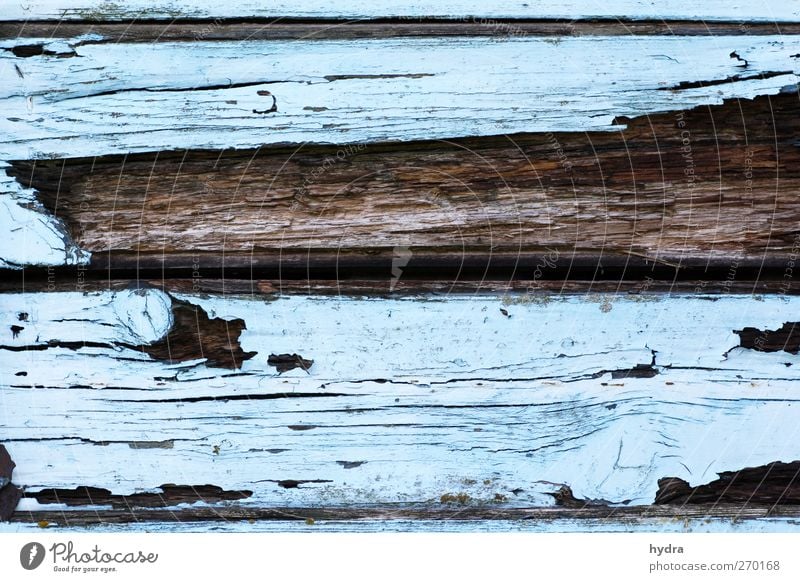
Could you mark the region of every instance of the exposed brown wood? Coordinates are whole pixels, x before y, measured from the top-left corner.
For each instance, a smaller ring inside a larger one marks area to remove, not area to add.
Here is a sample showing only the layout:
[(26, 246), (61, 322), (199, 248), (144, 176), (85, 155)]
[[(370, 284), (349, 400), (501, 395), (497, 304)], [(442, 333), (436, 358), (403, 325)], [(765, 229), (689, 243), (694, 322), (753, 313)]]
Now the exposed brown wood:
[[(618, 505), (605, 500), (592, 500), (576, 498), (571, 488), (567, 485), (563, 485), (554, 492), (549, 494), (554, 498), (556, 503), (559, 507), (575, 509), (587, 509), (605, 507), (612, 505)], [(623, 506), (628, 502), (622, 502)]]
[(8, 484), (11, 480), (14, 467), (16, 466), (4, 445), (0, 445), (0, 488), (1, 488)]
[(31, 493), (25, 493), (25, 498), (31, 498), (42, 504), (55, 503), (71, 506), (102, 505), (110, 505), (115, 508), (158, 508), (169, 507), (184, 503), (194, 503), (200, 501), (207, 503), (241, 500), (251, 496), (252, 492), (247, 490), (229, 491), (213, 485), (183, 485), (165, 484), (158, 487), (159, 491), (134, 493), (129, 495), (120, 495), (103, 488), (80, 486), (73, 489), (57, 489), (51, 488)]
[(207, 365), (233, 369), (241, 367), (242, 361), (252, 358), (256, 352), (244, 352), (239, 343), (239, 338), (246, 325), (242, 319), (227, 320), (219, 318), (210, 318), (204, 309), (196, 305), (172, 298), (172, 309), (174, 322), (170, 332), (160, 341), (147, 345), (131, 347), (141, 350), (156, 359), (173, 363), (205, 358)]
[[(175, 363), (204, 359), (207, 366), (234, 369), (240, 368), (243, 361), (252, 358), (257, 352), (245, 352), (239, 342), (242, 331), (247, 327), (242, 319), (233, 319), (211, 318), (202, 307), (171, 297), (172, 324), (168, 333), (162, 338), (155, 342), (137, 345), (121, 342), (106, 343), (88, 340), (74, 341), (51, 340), (25, 344), (0, 344), (0, 349), (19, 352), (47, 350), (53, 348), (63, 348), (73, 350), (88, 348), (112, 349), (123, 347), (143, 352), (154, 359), (169, 363)], [(313, 362), (302, 360), (309, 367)]]
[(519, 19), (495, 19), (470, 16), (460, 20), (432, 19), (379, 19), (366, 21), (281, 19), (223, 19), (154, 21), (138, 20), (111, 22), (71, 21), (13, 21), (0, 23), (0, 39), (31, 38), (73, 38), (89, 34), (101, 35), (103, 40), (77, 41), (80, 45), (89, 42), (152, 42), (244, 40), (384, 38), (424, 36), (440, 37), (455, 36), (492, 36), (496, 37), (618, 35), (687, 35), (694, 36), (800, 34), (800, 23), (740, 22), (677, 20), (638, 20), (616, 19), (597, 20)]
[(800, 504), (800, 461), (794, 461), (789, 463), (777, 462), (762, 466), (720, 473), (718, 479), (703, 485), (692, 487), (684, 480), (676, 478), (659, 479), (659, 488), (655, 500), (655, 504), (729, 504), (733, 503), (752, 504), (794, 505)]
[(22, 494), (22, 490), (14, 485), (12, 484), (8, 484), (1, 488), (0, 489), (0, 522), (9, 520), (14, 513)]
[(769, 352), (784, 351), (789, 353), (796, 354), (800, 351), (800, 323), (794, 322), (787, 322), (780, 328), (776, 330), (762, 330), (752, 327), (747, 327), (741, 330), (734, 330), (740, 337), (740, 345), (745, 348), (753, 349), (757, 351)]
[(650, 264), (723, 268), (735, 275), (742, 268), (784, 267), (800, 246), (800, 235), (795, 220), (800, 204), (795, 193), (800, 184), (800, 150), (797, 146), (799, 101), (797, 90), (746, 100), (727, 100), (723, 105), (617, 120), (628, 127), (620, 132), (532, 134), (411, 143), (221, 152), (196, 151), (80, 159), (13, 162), (13, 174), (25, 184), (36, 188), (48, 209), (67, 223), (76, 242), (93, 253), (96, 268), (183, 269), (283, 267), (284, 255), (295, 268), (376, 262), (381, 258), (394, 270), (410, 263), (430, 269), (526, 260), (531, 267), (538, 259), (571, 266), (579, 257), (605, 265)]
[[(529, 279), (497, 280), (455, 280), (404, 278), (392, 283), (388, 277), (368, 279), (272, 279), (210, 278), (202, 278), (124, 279), (81, 279), (79, 283), (74, 270), (61, 271), (49, 280), (45, 269), (39, 277), (36, 270), (6, 272), (0, 283), (0, 293), (17, 292), (21, 289), (31, 292), (105, 291), (126, 289), (136, 285), (161, 289), (169, 293), (195, 293), (260, 296), (267, 297), (281, 295), (355, 295), (396, 296), (437, 293), (443, 294), (478, 293), (528, 295), (533, 299), (538, 295), (596, 293), (646, 294), (651, 293), (699, 294), (708, 295), (710, 299), (722, 294), (764, 294), (777, 293), (792, 295), (798, 292), (797, 285), (779, 280), (762, 279), (725, 281), (706, 279), (657, 279), (645, 274), (642, 278), (598, 279), (570, 279), (538, 280), (534, 286)], [(520, 268), (520, 277), (528, 274)]]

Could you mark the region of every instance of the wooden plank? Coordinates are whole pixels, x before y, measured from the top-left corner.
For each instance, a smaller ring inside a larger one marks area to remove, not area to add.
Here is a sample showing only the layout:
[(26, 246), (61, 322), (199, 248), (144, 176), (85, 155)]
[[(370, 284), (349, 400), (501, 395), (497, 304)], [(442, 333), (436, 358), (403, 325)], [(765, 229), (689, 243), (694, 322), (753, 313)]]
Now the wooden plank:
[(195, 269), (289, 266), (293, 262), (308, 270), (327, 263), (330, 269), (355, 261), (404, 268), (451, 264), (461, 270), (482, 272), (505, 259), (512, 269), (530, 270), (538, 280), (547, 268), (594, 269), (599, 262), (622, 269), (649, 262), (688, 267), (718, 267), (726, 278), (741, 267), (786, 269), (787, 259), (798, 250), (795, 191), (800, 183), (800, 152), (796, 146), (800, 108), (796, 91), (749, 100), (727, 100), (723, 105), (617, 120), (626, 126), (618, 132), (547, 133), (437, 142), (222, 152), (182, 152), (147, 155), (13, 163), (9, 172), (26, 186), (35, 188), (45, 206), (68, 226), (70, 235), (80, 247), (95, 254), (98, 268), (187, 269), (190, 256)]
[[(0, 103), (5, 111), (0, 126), (0, 160), (86, 156), (161, 150), (241, 148), (304, 142), (348, 144), (387, 141), (405, 141), (525, 132), (616, 131), (613, 119), (721, 103), (723, 98), (751, 98), (760, 94), (773, 94), (795, 82), (800, 41), (792, 36), (760, 36), (749, 39), (745, 48), (741, 37), (627, 37), (490, 39), (482, 38), (446, 39), (411, 38), (350, 41), (276, 41), (85, 45), (73, 49), (80, 59), (41, 55), (25, 59), (4, 51), (0, 56)], [(68, 39), (59, 39), (53, 51), (70, 51)], [(585, 67), (586, 50), (591, 50), (595, 62), (590, 71)], [(740, 50), (749, 67), (730, 55)], [(2, 41), (1, 46), (11, 47), (20, 41)]]
[(354, 508), (281, 508), (254, 510), (226, 507), (200, 509), (178, 508), (166, 510), (110, 510), (106, 509), (18, 512), (10, 524), (0, 524), (0, 531), (22, 531), (33, 529), (99, 527), (101, 531), (114, 531), (121, 527), (145, 528), (149, 531), (307, 531), (534, 531), (551, 532), (574, 531), (654, 531), (663, 532), (712, 531), (723, 532), (798, 531), (797, 508), (747, 507), (722, 505), (709, 512), (709, 507), (681, 508), (676, 511), (655, 507), (636, 508), (574, 509), (546, 508), (513, 509), (491, 508), (430, 509), (387, 507), (374, 509)]
[(710, 20), (761, 21), (800, 20), (800, 7), (795, 0), (760, 0), (743, 5), (729, 0), (708, 0), (702, 3), (681, 0), (670, 2), (669, 6), (660, 5), (644, 0), (615, 0), (605, 3), (583, 0), (560, 0), (544, 4), (535, 2), (524, 3), (510, 0), (493, 0), (489, 2), (474, 0), (418, 1), (350, 0), (332, 5), (319, 0), (282, 1), (265, 4), (251, 0), (242, 0), (221, 4), (207, 0), (178, 1), (155, 3), (144, 0), (130, 0), (122, 4), (97, 0), (34, 0), (23, 4), (8, 3), (4, 8), (4, 18), (26, 20), (46, 18), (53, 19), (102, 21), (126, 19), (220, 18), (263, 17), (347, 18), (412, 17), (416, 18), (459, 17), (475, 15), (496, 18), (613, 18), (621, 16), (632, 18), (681, 18)]
[[(736, 331), (753, 326), (767, 333), (796, 318), (796, 298), (727, 295), (716, 300), (648, 295), (633, 297), (461, 296), (394, 299), (289, 297), (268, 301), (247, 298), (179, 296), (202, 307), (210, 318), (243, 319), (240, 347), (255, 354), (234, 371), (201, 359), (171, 362), (169, 355), (150, 354), (126, 346), (154, 336), (169, 321), (168, 296), (155, 289), (112, 293), (2, 294), (1, 298), (7, 331), (2, 350), (5, 444), (17, 464), (13, 481), (31, 494), (46, 488), (100, 487), (118, 496), (153, 490), (163, 484), (208, 485), (253, 494), (236, 505), (249, 510), (273, 507), (335, 507), (411, 503), (433, 508), (553, 506), (558, 489), (567, 484), (579, 499), (648, 506), (655, 499), (659, 478), (678, 477), (693, 486), (714, 481), (715, 473), (797, 459), (790, 427), (797, 426), (797, 354), (742, 348)], [(270, 356), (295, 354), (313, 363), (280, 372)]]
[[(607, 278), (566, 277), (548, 271), (535, 281), (531, 279), (536, 267), (526, 273), (529, 278), (509, 279), (465, 278), (439, 279), (407, 277), (407, 270), (392, 276), (390, 266), (383, 277), (378, 274), (368, 279), (349, 278), (315, 279), (306, 277), (290, 278), (260, 278), (238, 279), (207, 271), (191, 279), (191, 272), (184, 277), (158, 278), (158, 274), (141, 271), (137, 283), (140, 287), (159, 289), (172, 293), (247, 295), (266, 299), (282, 295), (352, 296), (397, 297), (427, 295), (473, 294), (477, 293), (501, 296), (517, 293), (560, 296), (565, 294), (580, 296), (603, 294), (624, 295), (660, 294), (664, 296), (691, 294), (710, 297), (729, 294), (749, 295), (776, 294), (789, 296), (798, 294), (798, 287), (791, 277), (753, 279), (755, 275), (744, 270), (740, 279), (684, 279), (678, 276), (690, 269), (673, 271), (669, 278), (655, 278), (659, 271), (654, 264), (652, 269), (644, 273), (626, 269), (630, 277), (613, 278), (614, 270), (604, 268)], [(125, 279), (109, 279), (108, 274), (83, 268), (52, 269), (29, 268), (6, 272), (0, 283), (0, 292), (16, 292), (23, 288), (28, 292), (78, 291), (83, 292), (128, 290), (132, 281)], [(707, 270), (704, 275), (712, 275), (715, 271)]]
[[(799, 34), (800, 23), (771, 21), (747, 22), (695, 20), (638, 20), (629, 18), (580, 20), (552, 19), (488, 19), (484, 17), (473, 16), (453, 19), (384, 18), (373, 20), (312, 20), (285, 18), (248, 20), (220, 18), (215, 19), (154, 21), (137, 19), (114, 22), (74, 21), (64, 20), (0, 22), (0, 40), (16, 40), (8, 50), (17, 55), (34, 56), (58, 51), (52, 43), (52, 38), (82, 38), (71, 45), (147, 42), (247, 41), (270, 40), (331, 40), (415, 37), (493, 37), (497, 38), (595, 36), (661, 35), (670, 36), (746, 36)], [(71, 54), (71, 49), (64, 47), (63, 55)]]

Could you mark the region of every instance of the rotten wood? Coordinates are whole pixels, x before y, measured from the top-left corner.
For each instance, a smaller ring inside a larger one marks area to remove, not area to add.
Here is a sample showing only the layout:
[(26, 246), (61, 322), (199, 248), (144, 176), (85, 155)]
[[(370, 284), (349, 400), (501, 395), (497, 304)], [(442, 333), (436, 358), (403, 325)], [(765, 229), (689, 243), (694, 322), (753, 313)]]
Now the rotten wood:
[(660, 479), (655, 504), (687, 505), (692, 504), (740, 504), (800, 505), (800, 461), (793, 461), (788, 463), (774, 462), (763, 466), (748, 468), (737, 471), (728, 471), (719, 473), (719, 478), (706, 484), (692, 487), (685, 480), (672, 477)]

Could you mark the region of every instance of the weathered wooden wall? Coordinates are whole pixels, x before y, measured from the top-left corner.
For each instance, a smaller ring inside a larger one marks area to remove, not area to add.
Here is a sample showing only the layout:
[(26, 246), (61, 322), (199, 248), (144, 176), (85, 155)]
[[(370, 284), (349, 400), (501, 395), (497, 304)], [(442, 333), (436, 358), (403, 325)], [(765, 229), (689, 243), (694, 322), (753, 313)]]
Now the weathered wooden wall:
[(800, 5), (795, 2), (676, 2), (668, 9), (645, 2), (526, 4), (501, 2), (286, 4), (137, 3), (59, 2), (48, 0), (0, 8), (0, 161), (3, 217), (0, 350), (1, 440), (17, 467), (0, 461), (0, 510), (23, 496), (6, 529), (46, 526), (115, 528), (268, 530), (315, 526), (322, 529), (611, 530), (785, 531), (796, 528), (800, 463), (795, 434), (800, 418), (794, 393), (800, 344), (794, 276), (800, 233), (797, 224)]

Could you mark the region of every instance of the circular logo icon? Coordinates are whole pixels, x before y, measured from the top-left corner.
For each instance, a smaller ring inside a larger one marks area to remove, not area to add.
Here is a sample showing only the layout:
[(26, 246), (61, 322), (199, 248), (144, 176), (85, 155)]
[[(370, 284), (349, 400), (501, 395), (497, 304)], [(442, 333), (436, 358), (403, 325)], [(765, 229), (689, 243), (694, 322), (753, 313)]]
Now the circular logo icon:
[(45, 549), (43, 545), (37, 542), (30, 542), (23, 546), (20, 552), (20, 562), (23, 568), (27, 570), (33, 570), (40, 566), (45, 557)]

